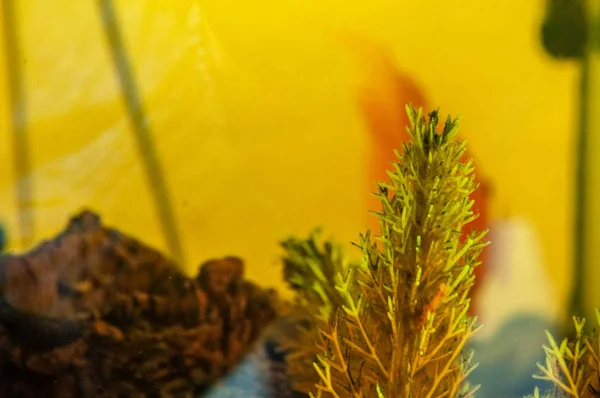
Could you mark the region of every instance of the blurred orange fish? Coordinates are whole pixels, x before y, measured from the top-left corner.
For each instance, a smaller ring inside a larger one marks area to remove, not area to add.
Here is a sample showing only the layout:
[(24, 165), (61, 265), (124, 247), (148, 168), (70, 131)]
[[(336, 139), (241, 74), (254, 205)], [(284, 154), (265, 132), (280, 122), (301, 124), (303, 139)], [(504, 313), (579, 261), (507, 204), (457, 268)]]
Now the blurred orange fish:
[[(351, 38), (346, 41), (358, 56), (366, 76), (366, 80), (359, 91), (358, 104), (367, 126), (372, 145), (369, 157), (368, 193), (376, 191), (374, 181), (389, 181), (386, 171), (390, 168), (390, 162), (397, 160), (393, 150), (401, 147), (400, 142), (407, 142), (410, 138), (406, 130), (409, 121), (405, 111), (405, 105), (411, 103), (417, 108), (421, 107), (425, 110), (429, 108), (423, 91), (418, 84), (396, 67), (390, 54), (380, 47), (361, 39)], [(479, 169), (475, 181), (481, 185), (470, 197), (475, 201), (474, 211), (479, 213), (479, 218), (464, 226), (463, 232), (470, 232), (473, 228), (480, 232), (488, 227), (488, 210), (489, 192)], [(486, 270), (485, 265), (475, 268), (476, 283), (471, 292), (471, 313), (477, 313), (476, 300), (478, 288), (482, 285)], [(381, 205), (378, 199), (370, 195), (367, 200), (368, 209), (380, 211)], [(375, 232), (380, 232), (380, 227), (377, 218), (369, 214), (368, 227)], [(487, 251), (484, 250), (480, 259), (485, 264)], [(467, 150), (463, 159), (468, 159), (473, 156)]]

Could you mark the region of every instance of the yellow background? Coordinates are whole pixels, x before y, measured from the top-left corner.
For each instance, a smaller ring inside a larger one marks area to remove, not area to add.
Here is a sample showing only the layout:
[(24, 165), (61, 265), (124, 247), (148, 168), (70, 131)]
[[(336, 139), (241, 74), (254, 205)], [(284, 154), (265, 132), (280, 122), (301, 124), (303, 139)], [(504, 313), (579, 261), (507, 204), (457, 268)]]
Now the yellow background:
[[(425, 88), (431, 104), (440, 105), (442, 113), (462, 114), (462, 130), (493, 186), (492, 218), (522, 216), (531, 221), (542, 242), (545, 258), (563, 304), (570, 284), (574, 142), (576, 127), (577, 69), (572, 63), (552, 61), (542, 49), (539, 36), (544, 1), (400, 0), (347, 1), (337, 0), (145, 0), (115, 1), (175, 204), (175, 209), (190, 272), (205, 258), (237, 253), (247, 260), (249, 277), (266, 285), (280, 283), (277, 242), (291, 233), (305, 233), (315, 225), (323, 225), (327, 234), (348, 242), (364, 229), (364, 183), (369, 142), (354, 99), (364, 73), (338, 38), (345, 35), (362, 36), (391, 47), (397, 64)], [(60, 231), (70, 214), (84, 206), (100, 212), (106, 222), (156, 247), (165, 248), (108, 51), (96, 1), (21, 0), (17, 9), (24, 55), (34, 170), (32, 175), (36, 198), (32, 206), (36, 222), (34, 242)], [(0, 214), (12, 232), (16, 228), (13, 167), (6, 79), (0, 80)], [(5, 62), (0, 62), (0, 75), (5, 76)], [(14, 235), (10, 247), (19, 250)]]

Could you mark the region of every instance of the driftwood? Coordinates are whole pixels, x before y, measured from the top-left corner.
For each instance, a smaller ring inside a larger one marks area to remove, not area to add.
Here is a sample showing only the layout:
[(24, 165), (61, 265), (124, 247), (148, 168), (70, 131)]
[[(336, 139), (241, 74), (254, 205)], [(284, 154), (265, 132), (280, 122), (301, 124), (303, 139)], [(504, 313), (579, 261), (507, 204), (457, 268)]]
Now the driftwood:
[(101, 224), (100, 217), (90, 212), (83, 212), (72, 219), (65, 231), (26, 254), (0, 256), (0, 397), (186, 397), (199, 396), (214, 382), (233, 368), (276, 315), (277, 297), (273, 291), (262, 289), (243, 279), (244, 263), (237, 257), (209, 261), (201, 266), (196, 278), (189, 278), (157, 252), (139, 242)]

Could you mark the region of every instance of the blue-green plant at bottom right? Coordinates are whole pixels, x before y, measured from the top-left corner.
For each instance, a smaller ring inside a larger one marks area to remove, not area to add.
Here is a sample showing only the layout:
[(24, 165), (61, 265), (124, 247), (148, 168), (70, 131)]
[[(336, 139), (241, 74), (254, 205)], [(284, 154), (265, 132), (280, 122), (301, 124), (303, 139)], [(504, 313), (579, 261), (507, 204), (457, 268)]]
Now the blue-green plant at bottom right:
[[(559, 344), (550, 333), (546, 331), (549, 344), (543, 346), (546, 356), (545, 364), (536, 364), (540, 372), (532, 377), (553, 382), (554, 388), (542, 393), (536, 388), (533, 395), (529, 395), (525, 398), (585, 398), (600, 397), (600, 341), (597, 329), (590, 335), (584, 334), (585, 318), (573, 317), (575, 329), (575, 339), (564, 338)], [(596, 309), (596, 322), (600, 327), (600, 311)]]

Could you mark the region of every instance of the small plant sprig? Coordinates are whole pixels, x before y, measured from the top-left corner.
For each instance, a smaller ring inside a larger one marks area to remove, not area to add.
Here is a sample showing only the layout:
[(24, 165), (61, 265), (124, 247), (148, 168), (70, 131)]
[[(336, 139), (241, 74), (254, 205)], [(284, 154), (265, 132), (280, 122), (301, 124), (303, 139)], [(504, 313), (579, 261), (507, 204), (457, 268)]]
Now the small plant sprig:
[[(545, 364), (536, 364), (541, 373), (532, 376), (537, 379), (551, 381), (554, 385), (554, 389), (545, 393), (544, 397), (563, 397), (588, 398), (600, 396), (600, 381), (599, 377), (600, 371), (600, 341), (597, 330), (590, 337), (584, 334), (585, 319), (573, 317), (576, 334), (574, 340), (570, 341), (565, 337), (559, 345), (550, 333), (546, 330), (549, 346), (543, 346), (546, 356)], [(600, 311), (596, 309), (596, 321), (600, 326)], [(541, 397), (537, 387), (534, 394), (527, 397)]]
[(291, 237), (280, 243), (285, 252), (283, 259), (284, 278), (295, 292), (294, 309), (290, 317), (294, 328), (285, 339), (281, 339), (279, 346), (280, 350), (287, 352), (287, 368), (288, 374), (291, 378), (293, 388), (298, 391), (309, 391), (318, 381), (318, 375), (314, 371), (313, 362), (320, 351), (315, 342), (318, 338), (318, 332), (317, 325), (328, 324), (333, 314), (343, 303), (343, 299), (332, 282), (337, 274), (345, 272), (356, 265), (349, 264), (341, 246), (331, 240), (321, 241), (321, 233), (320, 229), (314, 229), (307, 239)]
[[(383, 209), (379, 214), (382, 236), (373, 237), (369, 231), (355, 245), (362, 251), (362, 262), (354, 266), (335, 265), (314, 250), (315, 245), (312, 236), (307, 242), (288, 246), (289, 258), (304, 258), (305, 273), (299, 268), (286, 279), (301, 290), (306, 303), (316, 303), (309, 320), (314, 323), (314, 369), (318, 377), (310, 395), (318, 397), (392, 397), (419, 398), (472, 396), (478, 387), (470, 387), (465, 379), (476, 366), (472, 362), (472, 353), (464, 353), (465, 342), (478, 331), (477, 320), (468, 316), (469, 291), (474, 282), (473, 269), (480, 265), (479, 255), (488, 242), (484, 240), (486, 231), (463, 234), (462, 227), (478, 217), (472, 210), (473, 202), (469, 197), (477, 187), (474, 179), (472, 161), (461, 161), (467, 143), (455, 140), (459, 123), (449, 117), (438, 132), (438, 111), (433, 111), (426, 117), (409, 105), (407, 111), (411, 125), (408, 129), (412, 142), (403, 145), (404, 153), (396, 152), (398, 159), (389, 173), (390, 183), (379, 182), (376, 195), (381, 201)], [(303, 254), (297, 247), (313, 248)]]
[(332, 241), (326, 241), (319, 245), (321, 230), (315, 229), (310, 235), (308, 239), (289, 238), (280, 244), (286, 252), (283, 259), (284, 267), (284, 278), (297, 293), (295, 298), (300, 306), (318, 308), (317, 318), (325, 322), (329, 320), (332, 312), (342, 304), (341, 297), (331, 282), (339, 272), (344, 273), (349, 269), (348, 262), (340, 245)]

